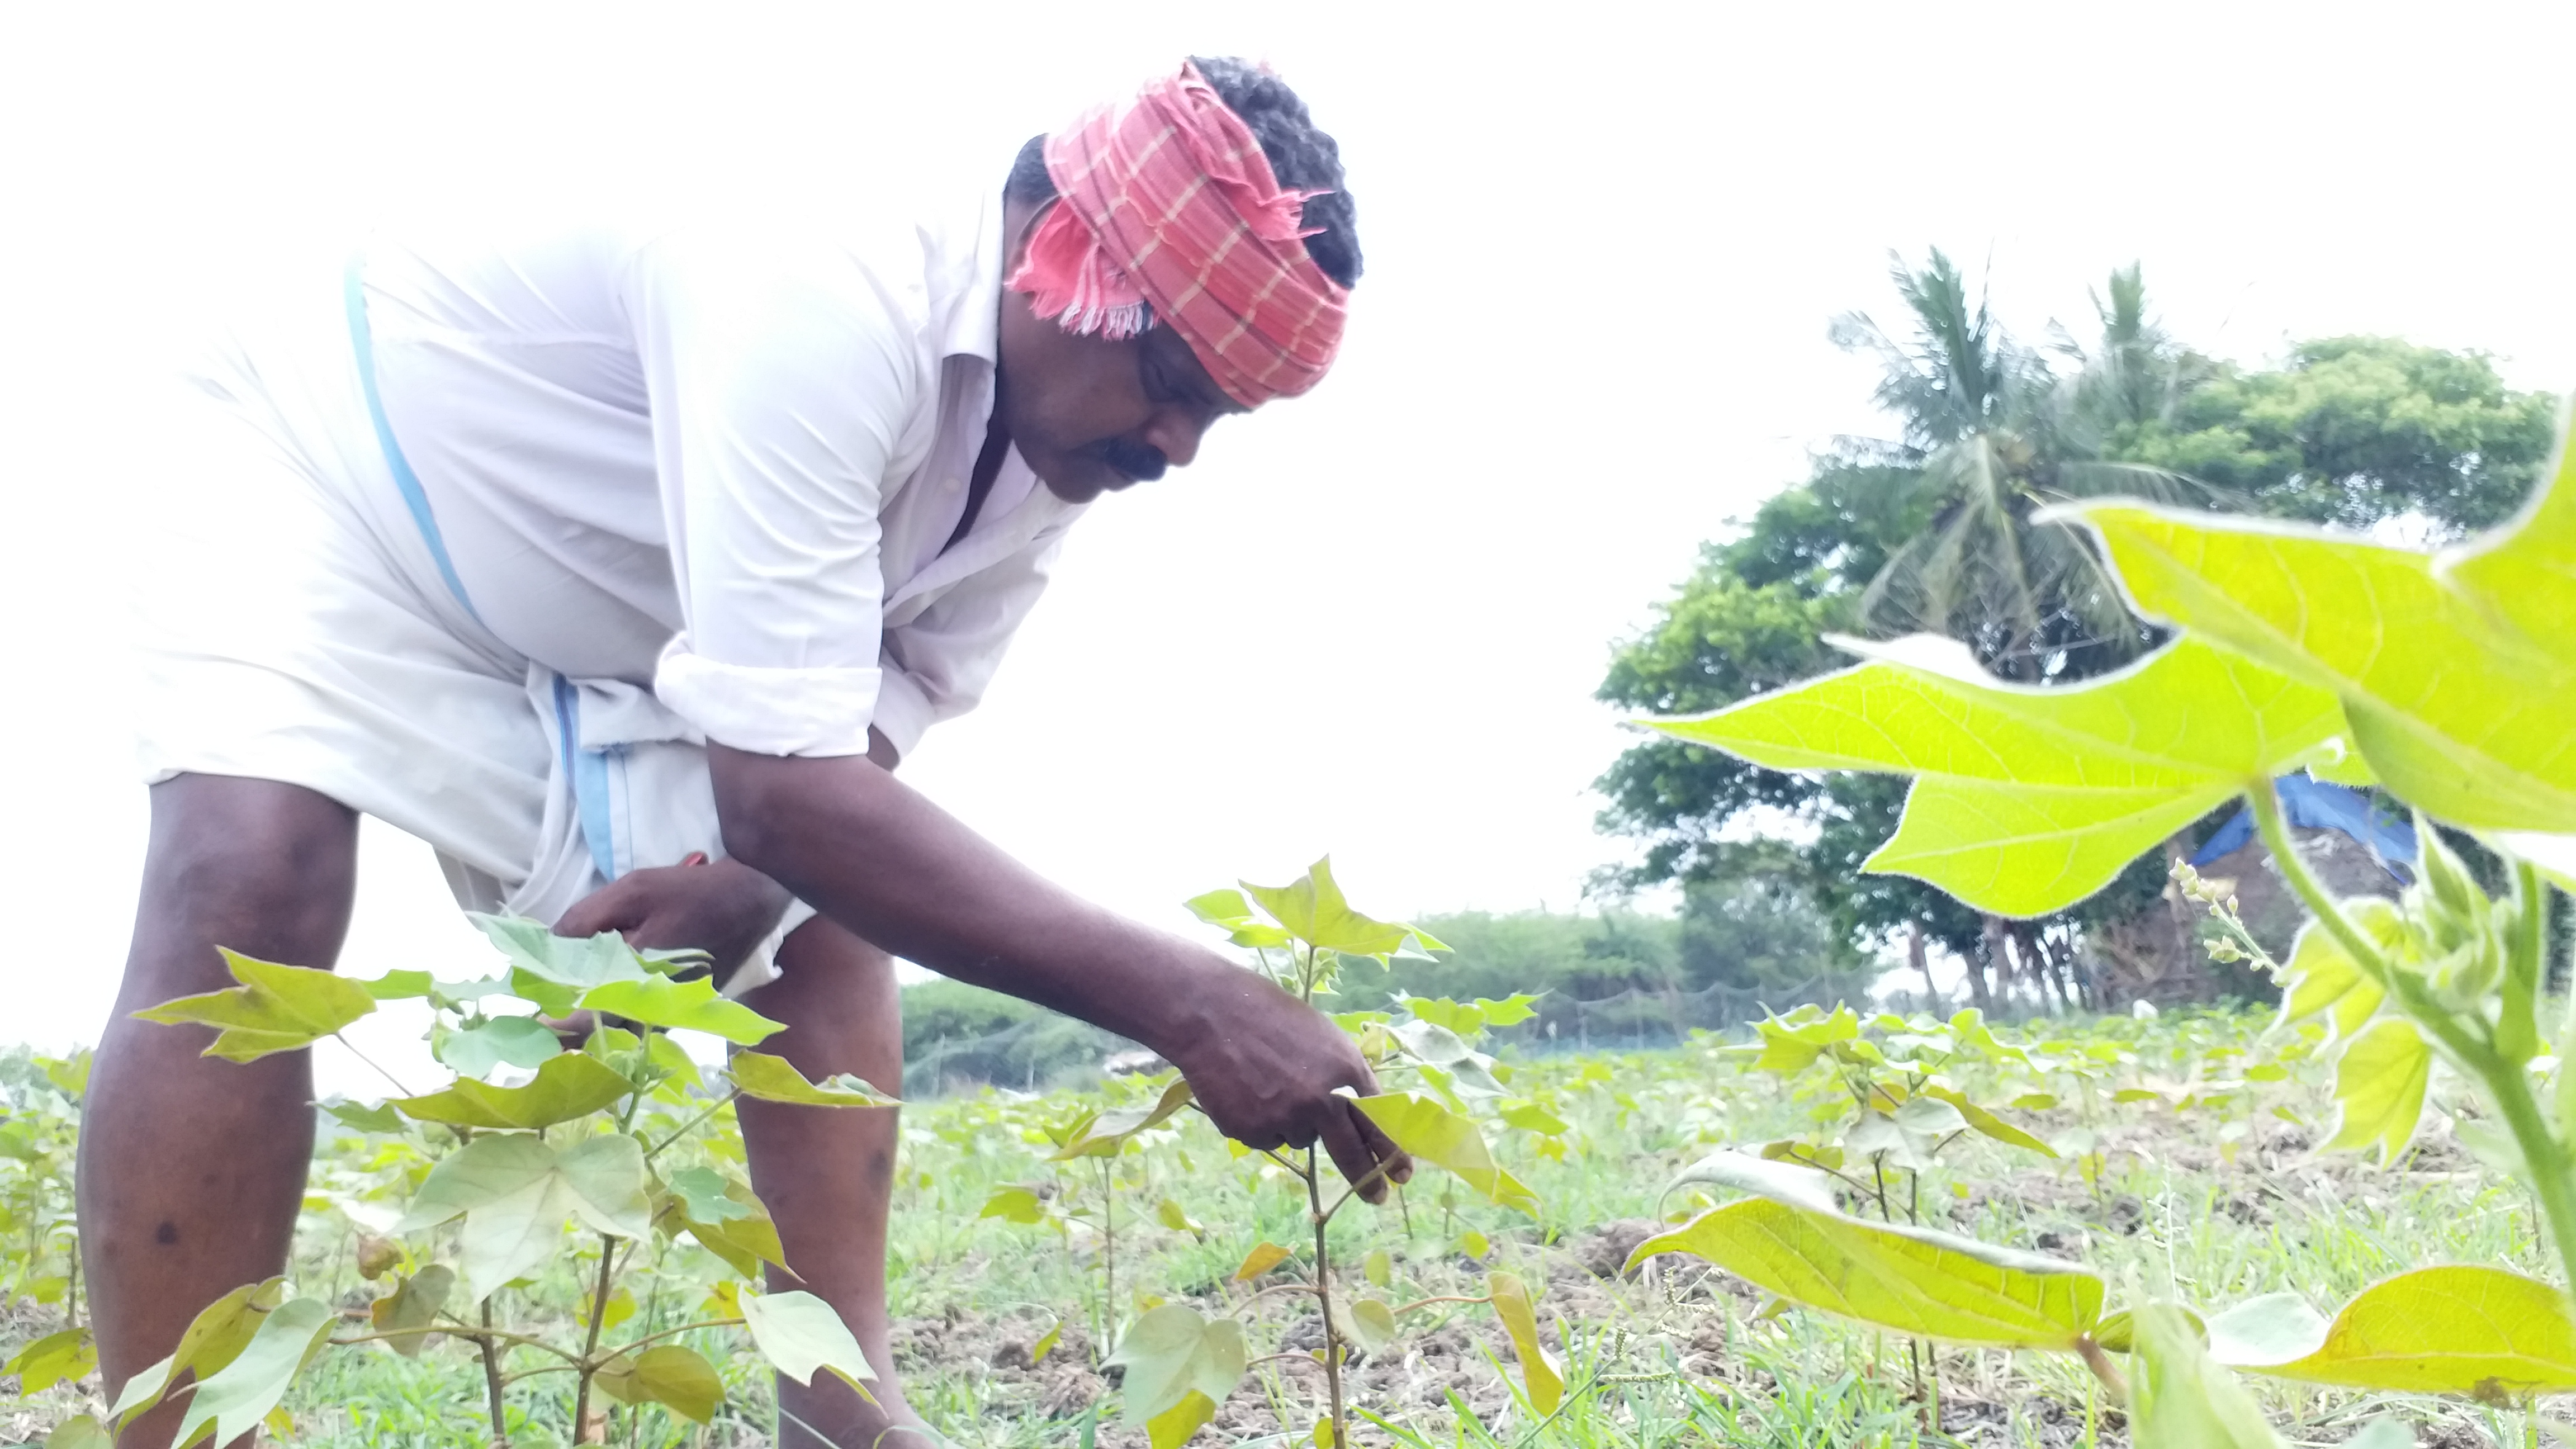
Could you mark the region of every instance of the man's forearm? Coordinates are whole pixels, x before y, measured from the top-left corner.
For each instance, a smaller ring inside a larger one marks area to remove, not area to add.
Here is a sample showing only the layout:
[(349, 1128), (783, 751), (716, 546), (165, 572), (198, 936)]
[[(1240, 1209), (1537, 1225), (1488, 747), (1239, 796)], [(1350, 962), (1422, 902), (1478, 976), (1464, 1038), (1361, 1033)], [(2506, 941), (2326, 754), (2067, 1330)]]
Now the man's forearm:
[(818, 910), (883, 948), (959, 979), (1050, 1006), (1170, 1054), (1205, 1028), (1236, 973), (1215, 953), (1130, 922), (1050, 884), (864, 757), (777, 758), (710, 746), (710, 758), (727, 851), (785, 886)]

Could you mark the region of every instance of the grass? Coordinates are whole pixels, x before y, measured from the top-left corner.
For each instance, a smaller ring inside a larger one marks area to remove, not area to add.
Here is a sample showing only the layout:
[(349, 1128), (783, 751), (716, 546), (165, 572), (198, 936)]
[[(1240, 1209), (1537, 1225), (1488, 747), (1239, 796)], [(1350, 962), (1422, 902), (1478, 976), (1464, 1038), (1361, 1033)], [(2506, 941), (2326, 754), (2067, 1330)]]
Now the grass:
[[(1559, 1150), (1524, 1132), (1493, 1130), (1497, 1153), (1543, 1200), (1536, 1221), (1489, 1206), (1427, 1168), (1397, 1206), (1344, 1213), (1332, 1230), (1346, 1285), (1381, 1251), (1389, 1301), (1480, 1293), (1485, 1271), (1507, 1268), (1530, 1281), (1570, 1392), (1552, 1416), (1534, 1412), (1489, 1310), (1448, 1304), (1407, 1319), (1405, 1334), (1350, 1374), (1360, 1439), (1421, 1449), (1653, 1449), (1684, 1445), (2056, 1446), (2125, 1443), (2117, 1416), (2074, 1360), (1949, 1349), (1937, 1353), (1938, 1429), (1904, 1344), (1807, 1312), (1766, 1313), (1762, 1296), (1686, 1257), (1665, 1257), (1634, 1278), (1617, 1276), (1629, 1245), (1690, 1204), (1658, 1201), (1675, 1170), (1716, 1147), (1773, 1140), (1813, 1126), (1822, 1099), (1787, 1089), (1714, 1041), (1678, 1051), (1520, 1062), (1511, 1085), (1571, 1123)], [(1250, 1296), (1229, 1277), (1255, 1243), (1309, 1244), (1302, 1187), (1256, 1157), (1239, 1157), (1192, 1113), (1147, 1135), (1114, 1165), (1115, 1301), (1103, 1301), (1100, 1163), (1047, 1164), (1044, 1128), (1099, 1102), (1099, 1094), (981, 1092), (907, 1108), (892, 1254), (899, 1362), (912, 1403), (956, 1442), (991, 1449), (1144, 1443), (1117, 1419), (1114, 1385), (1096, 1367), (1108, 1324), (1156, 1295), (1220, 1312)], [(2385, 1170), (2309, 1151), (2327, 1109), (2322, 1069), (2292, 1056), (2287, 1076), (2181, 1112), (2161, 1101), (2011, 1114), (2046, 1138), (2090, 1127), (2101, 1153), (2098, 1173), (1969, 1138), (1924, 1179), (1927, 1221), (1989, 1241), (2081, 1259), (2106, 1273), (2114, 1303), (2168, 1288), (2208, 1308), (2287, 1288), (2328, 1311), (2364, 1285), (2404, 1268), (2445, 1261), (2497, 1263), (2549, 1276), (2524, 1194), (2471, 1162), (2435, 1123), (2407, 1161)], [(290, 1397), (295, 1443), (460, 1447), (487, 1442), (478, 1365), (452, 1344), (410, 1361), (376, 1348), (325, 1353)], [(2257, 1391), (2293, 1443), (2333, 1444), (2392, 1407), (2435, 1446), (2526, 1442), (2519, 1417), (2478, 1407), (2257, 1383)], [(2255, 1017), (2197, 1016), (2088, 1028), (2119, 1051), (2101, 1086), (2189, 1084), (2195, 1059), (2237, 1068), (2266, 1054)], [(712, 1331), (695, 1337), (727, 1376), (727, 1407), (712, 1426), (686, 1425), (656, 1408), (617, 1411), (609, 1440), (654, 1448), (765, 1443), (770, 1420), (766, 1383), (749, 1358)], [(1288, 1446), (1312, 1433), (1320, 1376), (1285, 1358), (1261, 1365), (1198, 1442)], [(373, 1294), (351, 1267), (351, 1231), (336, 1210), (310, 1213), (299, 1246), (299, 1277), (360, 1303)], [(643, 1319), (684, 1323), (709, 1265), (686, 1243), (664, 1246), (635, 1282)], [(317, 1192), (400, 1191), (381, 1139), (327, 1138)], [(524, 1446), (568, 1439), (562, 1377), (534, 1377), (512, 1388), (513, 1437)], [(1317, 1326), (1296, 1295), (1272, 1294), (1245, 1312), (1254, 1355), (1313, 1344)], [(1096, 1222), (1036, 1228), (978, 1216), (994, 1189), (1019, 1183)], [(577, 1263), (565, 1262), (533, 1296), (569, 1308)], [(1057, 1322), (1060, 1341), (1034, 1364), (1028, 1349)], [(32, 1405), (39, 1416), (70, 1408), (69, 1390)], [(1157, 1221), (1166, 1199), (1198, 1232)], [(1124, 1101), (1147, 1090), (1132, 1080), (1100, 1089)]]

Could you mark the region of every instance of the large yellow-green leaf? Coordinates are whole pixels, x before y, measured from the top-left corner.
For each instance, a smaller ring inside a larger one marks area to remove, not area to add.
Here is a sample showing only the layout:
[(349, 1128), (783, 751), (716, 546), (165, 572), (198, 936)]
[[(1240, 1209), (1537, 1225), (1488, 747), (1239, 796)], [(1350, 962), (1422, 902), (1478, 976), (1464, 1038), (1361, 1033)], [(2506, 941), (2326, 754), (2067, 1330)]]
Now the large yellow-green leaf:
[(1374, 957), (1383, 961), (1399, 951), (1447, 950), (1445, 946), (1407, 924), (1380, 921), (1353, 910), (1333, 878), (1328, 857), (1314, 863), (1305, 877), (1281, 887), (1262, 887), (1243, 882), (1243, 889), (1292, 935), (1310, 945), (1350, 955)]
[(391, 1104), (415, 1119), (493, 1130), (534, 1130), (581, 1117), (604, 1108), (636, 1090), (625, 1076), (588, 1053), (568, 1052), (546, 1059), (528, 1084), (518, 1087), (497, 1087), (469, 1079), (459, 1079), (440, 1092), (393, 1100)]
[[(2386, 995), (2383, 987), (2360, 967), (2333, 934), (2312, 921), (2299, 932), (2279, 980), (2284, 992), (2280, 1022), (2287, 1026), (2314, 1016), (2325, 1016), (2336, 1040), (2350, 1040), (2376, 1014)], [(2408, 954), (2401, 949), (2407, 935), (2396, 903), (2381, 898), (2367, 897), (2341, 902), (2346, 918), (2393, 957)]]
[(2344, 1048), (2336, 1064), (2337, 1127), (2325, 1148), (2375, 1151), (2382, 1163), (2393, 1161), (2411, 1143), (2421, 1118), (2432, 1062), (2432, 1050), (2411, 1020), (2389, 1015), (2367, 1027)]
[(2296, 766), (2333, 757), (2344, 725), (2333, 695), (2187, 637), (2128, 669), (2063, 688), (2007, 685), (1983, 674), (1955, 641), (1917, 635), (1891, 644), (1835, 641), (1872, 662), (1697, 717), (1643, 721), (1659, 731), (1778, 769), (1845, 769), (1909, 774), (1916, 778), (1897, 832), (1864, 864), (1867, 870), (1918, 877), (1985, 911), (2031, 917), (2071, 905), (2099, 889), (2132, 860), (2217, 804)]
[(764, 1017), (740, 1003), (721, 996), (710, 978), (678, 981), (653, 975), (639, 980), (612, 981), (589, 990), (580, 997), (577, 1005), (651, 1026), (704, 1031), (743, 1046), (755, 1045), (784, 1028), (784, 1024)]
[(511, 991), (558, 1016), (569, 1012), (583, 993), (614, 981), (642, 981), (652, 975), (645, 962), (615, 931), (584, 938), (559, 937), (543, 921), (469, 913), (469, 917), (511, 961)]
[(1156, 1418), (1183, 1402), (1191, 1392), (1203, 1393), (1212, 1404), (1220, 1402), (1236, 1387), (1246, 1369), (1247, 1357), (1240, 1323), (1231, 1318), (1209, 1319), (1185, 1304), (1167, 1303), (1147, 1311), (1128, 1327), (1104, 1365), (1123, 1367), (1122, 1395), (1126, 1422), (1133, 1426)]
[(2554, 1286), (2492, 1267), (2458, 1265), (2426, 1268), (2398, 1275), (2366, 1289), (2343, 1308), (2312, 1348), (2296, 1357), (2260, 1355), (2281, 1361), (2240, 1363), (2248, 1370), (2278, 1377), (2375, 1390), (2462, 1394), (2500, 1405), (2535, 1395), (2576, 1391), (2576, 1325), (2566, 1293)]
[(559, 1153), (536, 1136), (512, 1133), (481, 1136), (437, 1162), (423, 1182), (396, 1231), (411, 1231), (464, 1216), (459, 1242), (461, 1267), (479, 1299), (563, 1251), (562, 1226), (568, 1216), (578, 1216), (588, 1227), (620, 1237), (639, 1238), (651, 1231), (649, 1177), (637, 1139), (623, 1134), (606, 1134), (579, 1142)]
[(365, 987), (328, 971), (262, 961), (219, 947), (232, 975), (241, 986), (176, 999), (133, 1014), (139, 1018), (163, 1024), (199, 1024), (219, 1028), (219, 1035), (204, 1055), (245, 1063), (278, 1052), (303, 1048), (374, 1012), (377, 1002)]
[(1533, 1408), (1542, 1414), (1553, 1414), (1562, 1398), (1564, 1381), (1561, 1367), (1540, 1343), (1534, 1303), (1523, 1280), (1514, 1274), (1495, 1272), (1488, 1277), (1489, 1298), (1507, 1334), (1523, 1373), (1525, 1392)]
[(0, 1367), (0, 1372), (20, 1376), (20, 1397), (29, 1397), (62, 1382), (75, 1382), (86, 1376), (97, 1364), (96, 1345), (87, 1327), (74, 1327), (32, 1340)]
[(438, 1337), (424, 1330), (434, 1323), (453, 1289), (457, 1275), (445, 1265), (432, 1264), (414, 1276), (400, 1281), (394, 1291), (370, 1304), (369, 1320), (379, 1333), (395, 1334), (386, 1342), (399, 1355), (415, 1358)]
[(629, 1357), (621, 1354), (593, 1380), (606, 1395), (623, 1404), (660, 1403), (696, 1423), (708, 1423), (724, 1401), (723, 1383), (715, 1368), (702, 1354), (684, 1346), (662, 1343)]
[(1050, 1158), (1053, 1162), (1088, 1156), (1115, 1156), (1133, 1135), (1164, 1122), (1195, 1099), (1187, 1081), (1176, 1077), (1152, 1104), (1097, 1114), (1082, 1123)]
[(757, 1052), (743, 1051), (732, 1054), (726, 1070), (743, 1095), (762, 1100), (798, 1105), (834, 1107), (879, 1107), (900, 1105), (899, 1100), (883, 1093), (864, 1080), (848, 1073), (833, 1074), (819, 1084), (811, 1081), (784, 1058)]
[(1760, 1195), (1710, 1210), (1680, 1228), (1640, 1243), (1628, 1264), (1676, 1250), (1703, 1258), (1786, 1300), (1909, 1336), (1983, 1346), (2070, 1351), (2100, 1320), (2104, 1286), (2099, 1276), (2071, 1262), (2022, 1253), (1931, 1230), (1869, 1222), (1833, 1209), (1823, 1175), (1741, 1154), (1720, 1153), (1687, 1170), (1682, 1181), (1728, 1184)]
[(2576, 826), (2576, 672), (2576, 572), (2576, 486), (2564, 453), (2558, 471), (2524, 514), (2504, 527), (2434, 555), (2293, 527), (2104, 502), (2068, 510), (2097, 530), (2137, 608), (2343, 696), (2355, 739), (2380, 781), (2418, 807), (2449, 821), (2492, 829), (2566, 833)]
[(300, 1298), (284, 1303), (266, 1317), (243, 1350), (221, 1369), (199, 1380), (190, 1397), (174, 1442), (185, 1446), (211, 1425), (214, 1445), (230, 1445), (251, 1431), (276, 1406), (297, 1373), (325, 1338), (335, 1317), (329, 1305), (318, 1299)]
[(1491, 1202), (1536, 1216), (1537, 1199), (1530, 1189), (1496, 1163), (1475, 1124), (1427, 1096), (1409, 1093), (1390, 1093), (1355, 1099), (1355, 1104), (1403, 1151), (1454, 1173)]
[(171, 1356), (137, 1373), (122, 1386), (109, 1410), (110, 1418), (123, 1422), (153, 1404), (168, 1385), (192, 1373), (201, 1381), (231, 1362), (254, 1337), (263, 1321), (285, 1300), (286, 1279), (276, 1277), (236, 1288), (197, 1313)]
[(779, 1373), (810, 1387), (815, 1373), (826, 1369), (873, 1402), (867, 1383), (875, 1379), (875, 1373), (845, 1323), (828, 1303), (812, 1294), (796, 1291), (764, 1294), (741, 1292), (739, 1300), (746, 1328), (760, 1352)]
[(2136, 1372), (2132, 1387), (2130, 1421), (2132, 1449), (2281, 1449), (2282, 1442), (2265, 1421), (2253, 1399), (2203, 1347), (2198, 1332), (2186, 1312), (2167, 1304), (2145, 1304), (2133, 1312), (2133, 1329)]
[(467, 1029), (444, 1033), (434, 1038), (434, 1052), (439, 1061), (462, 1077), (480, 1079), (504, 1063), (525, 1069), (536, 1069), (565, 1050), (560, 1037), (542, 1021), (527, 1016), (501, 1016)]

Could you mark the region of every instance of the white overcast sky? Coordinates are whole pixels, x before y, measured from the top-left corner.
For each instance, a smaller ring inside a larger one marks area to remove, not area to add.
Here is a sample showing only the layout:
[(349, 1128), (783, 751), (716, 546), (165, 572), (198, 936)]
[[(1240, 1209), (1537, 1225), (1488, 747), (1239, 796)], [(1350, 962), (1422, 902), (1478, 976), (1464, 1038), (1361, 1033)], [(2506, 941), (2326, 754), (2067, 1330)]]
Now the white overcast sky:
[[(1992, 276), (2003, 316), (2022, 331), (2086, 319), (2085, 287), (2132, 258), (2183, 338), (2252, 361), (2299, 337), (2362, 330), (2493, 351), (2522, 386), (2576, 384), (2576, 277), (2568, 246), (2570, 12), (2564, 5), (1275, 5), (437, 4), (0, 7), (0, 601), (11, 628), (0, 786), (0, 1036), (54, 1045), (95, 1038), (125, 946), (146, 819), (124, 720), (119, 589), (154, 370), (225, 273), (392, 216), (574, 192), (707, 183), (823, 194), (906, 171), (999, 177), (1019, 141), (1191, 51), (1268, 57), (1343, 142), (1369, 263), (1341, 367), (1319, 394), (1219, 428), (1197, 466), (1094, 510), (981, 714), (933, 733), (906, 776), (1047, 873), (1152, 922), (1186, 926), (1175, 901), (1238, 876), (1283, 879), (1328, 850), (1357, 903), (1382, 914), (1567, 905), (1615, 847), (1592, 834), (1589, 785), (1623, 741), (1592, 693), (1608, 654), (1728, 519), (1801, 474), (1810, 445), (1874, 429), (1867, 364), (1827, 346), (1827, 319), (1854, 306), (1892, 312), (1886, 252), (1937, 244)], [(360, 974), (475, 956), (419, 844), (371, 830), (350, 968)]]

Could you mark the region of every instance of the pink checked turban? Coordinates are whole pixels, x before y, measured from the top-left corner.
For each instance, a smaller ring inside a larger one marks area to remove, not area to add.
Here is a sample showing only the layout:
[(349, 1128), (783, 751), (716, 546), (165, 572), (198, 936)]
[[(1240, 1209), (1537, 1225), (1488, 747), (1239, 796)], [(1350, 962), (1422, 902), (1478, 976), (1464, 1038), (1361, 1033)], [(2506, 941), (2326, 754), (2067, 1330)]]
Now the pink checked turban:
[(1069, 331), (1131, 337), (1155, 320), (1170, 323), (1226, 394), (1248, 407), (1310, 390), (1329, 368), (1341, 341), (1348, 293), (1318, 268), (1303, 245), (1302, 206), (1315, 193), (1281, 189), (1257, 140), (1191, 63), (1176, 74), (1148, 83), (1131, 102), (1098, 107), (1047, 140), (1043, 156), (1061, 199), (1031, 235), (1024, 264), (1008, 281), (1012, 289), (1031, 293), (1037, 316), (1060, 318)]

